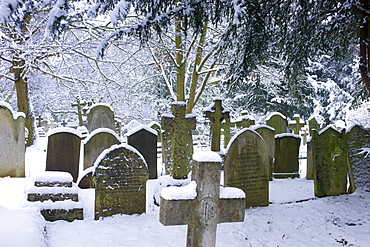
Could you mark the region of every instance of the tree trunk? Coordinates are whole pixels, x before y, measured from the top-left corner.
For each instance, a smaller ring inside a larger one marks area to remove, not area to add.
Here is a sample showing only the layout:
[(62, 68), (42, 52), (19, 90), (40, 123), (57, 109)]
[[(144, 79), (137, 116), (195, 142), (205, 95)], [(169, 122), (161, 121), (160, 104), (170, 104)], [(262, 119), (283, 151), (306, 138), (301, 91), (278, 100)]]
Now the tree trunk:
[(19, 112), (24, 112), (26, 116), (25, 122), (25, 126), (28, 130), (28, 136), (26, 146), (30, 146), (34, 143), (35, 139), (35, 133), (34, 118), (31, 110), (30, 109), (29, 99), (28, 92), (28, 85), (26, 80), (23, 75), (25, 67), (25, 61), (20, 58), (13, 58), (13, 71), (17, 96), (17, 106)]
[(369, 38), (370, 31), (370, 27), (369, 23), (370, 19), (367, 13), (369, 10), (369, 4), (368, 0), (361, 0), (360, 2), (363, 9), (360, 13), (360, 19), (363, 20), (362, 24), (360, 27), (360, 58), (359, 67), (362, 78), (367, 89), (370, 93), (370, 42), (370, 36)]

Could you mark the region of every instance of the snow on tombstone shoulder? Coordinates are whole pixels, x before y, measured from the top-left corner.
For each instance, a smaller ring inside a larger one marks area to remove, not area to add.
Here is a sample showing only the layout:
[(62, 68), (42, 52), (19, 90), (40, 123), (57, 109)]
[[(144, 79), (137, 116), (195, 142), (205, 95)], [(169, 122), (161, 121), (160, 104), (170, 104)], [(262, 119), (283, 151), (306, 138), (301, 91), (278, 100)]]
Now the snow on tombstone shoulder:
[(195, 152), (193, 155), (193, 160), (199, 162), (222, 162), (222, 158), (221, 157), (217, 152), (209, 151), (198, 151), (200, 152)]
[(166, 200), (190, 200), (195, 199), (197, 195), (196, 188), (197, 185), (195, 181), (191, 181), (189, 184), (183, 187), (171, 187), (163, 188), (161, 191), (161, 197)]
[(229, 199), (234, 198), (236, 199), (245, 198), (246, 196), (243, 190), (238, 188), (232, 187), (220, 187), (220, 198), (223, 199)]
[(157, 136), (158, 135), (157, 131), (156, 131), (153, 129), (145, 125), (142, 125), (138, 126), (129, 130), (125, 135), (126, 136), (130, 136), (142, 130), (145, 130)]
[(10, 104), (6, 103), (7, 102), (0, 101), (0, 107), (2, 107), (6, 108), (10, 111), (12, 115), (14, 120), (16, 120), (20, 117), (26, 118), (25, 113), (21, 112), (18, 112), (14, 111)]
[(99, 128), (94, 130), (83, 140), (84, 145), (85, 144), (88, 143), (91, 138), (96, 135), (102, 133), (108, 133), (114, 136), (116, 139), (121, 141), (120, 137), (118, 136), (116, 132), (111, 129), (107, 128)]
[(47, 135), (49, 138), (52, 135), (60, 133), (68, 133), (73, 134), (79, 137), (80, 138), (82, 138), (81, 133), (75, 129), (67, 127), (58, 127), (56, 128), (55, 128), (49, 131)]

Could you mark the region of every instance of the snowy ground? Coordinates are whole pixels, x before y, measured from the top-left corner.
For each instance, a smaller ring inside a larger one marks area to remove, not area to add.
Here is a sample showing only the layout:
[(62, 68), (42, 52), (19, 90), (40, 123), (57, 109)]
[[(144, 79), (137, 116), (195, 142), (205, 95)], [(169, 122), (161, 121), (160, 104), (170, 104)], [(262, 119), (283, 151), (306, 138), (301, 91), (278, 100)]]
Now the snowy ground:
[[(281, 179), (270, 182), (270, 203), (268, 207), (253, 208), (245, 210), (245, 221), (240, 223), (226, 223), (218, 225), (217, 236), (217, 247), (271, 246), (369, 246), (370, 240), (370, 192), (356, 191), (354, 194), (323, 198), (314, 198), (313, 191), (313, 182), (300, 177), (300, 179)], [(118, 215), (102, 219), (97, 221), (93, 220), (94, 189), (80, 190), (80, 198), (84, 204), (84, 220), (70, 223), (64, 221), (46, 222), (34, 208), (28, 208), (24, 188), (31, 178), (0, 178), (0, 246), (33, 246), (67, 247), (79, 246), (119, 246), (136, 247), (154, 246), (167, 247), (185, 246), (186, 232), (186, 226), (164, 226), (159, 223), (158, 215), (153, 211), (140, 215)], [(38, 146), (29, 148), (26, 155), (26, 166), (27, 174), (31, 175), (41, 172), (45, 166), (45, 160), (44, 143), (40, 142)], [(302, 165), (302, 176), (306, 171)]]

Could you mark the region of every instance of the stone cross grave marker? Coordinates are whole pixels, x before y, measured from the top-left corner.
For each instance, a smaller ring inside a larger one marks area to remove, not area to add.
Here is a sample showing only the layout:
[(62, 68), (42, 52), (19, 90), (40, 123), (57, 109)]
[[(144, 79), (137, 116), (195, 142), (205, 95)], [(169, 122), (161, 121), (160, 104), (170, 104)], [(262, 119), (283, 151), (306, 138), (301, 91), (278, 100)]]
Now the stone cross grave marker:
[(95, 219), (110, 216), (116, 214), (140, 214), (145, 212), (146, 208), (146, 183), (149, 178), (149, 174), (146, 162), (141, 154), (134, 148), (128, 145), (122, 144), (120, 145), (115, 145), (103, 152), (98, 158), (94, 166), (95, 168), (94, 178), (95, 182)]
[(192, 177), (193, 181), (188, 185), (184, 187), (170, 187), (162, 189), (160, 207), (160, 221), (164, 226), (175, 225), (181, 225), (188, 224), (186, 246), (191, 247), (201, 246), (204, 247), (214, 247), (216, 243), (217, 223), (236, 222), (240, 222), (244, 221), (245, 209), (245, 194), (240, 189), (234, 188), (220, 188), (220, 173), (222, 160), (218, 154), (214, 152), (209, 151), (207, 152), (196, 152), (193, 157)]
[(14, 112), (9, 104), (4, 102), (0, 102), (0, 177), (24, 177), (25, 175), (25, 117), (24, 113)]
[(290, 133), (281, 134), (275, 135), (275, 161), (273, 170), (273, 174), (274, 178), (292, 178), (299, 177), (299, 150), (301, 139), (302, 138), (298, 135)]
[(81, 145), (81, 137), (80, 132), (72, 128), (60, 127), (49, 131), (48, 136), (47, 156), (46, 163), (46, 171), (62, 171), (71, 173), (74, 182), (76, 182), (79, 174), (80, 149)]
[(283, 115), (283, 114), (276, 112), (271, 114), (266, 118), (266, 125), (273, 127), (275, 130), (275, 134), (287, 133), (288, 132), (287, 129), (288, 129), (287, 125), (287, 121), (286, 116)]
[(293, 118), (295, 119), (289, 123), (289, 127), (294, 129), (294, 134), (299, 135), (299, 132), (302, 127), (304, 127), (305, 123), (304, 120), (301, 119), (299, 115), (300, 114), (295, 114)]
[(220, 99), (214, 99), (214, 102), (205, 110), (204, 115), (210, 120), (211, 124), (211, 132), (212, 130), (211, 139), (211, 150), (214, 151), (220, 151), (221, 131), (221, 125), (224, 119), (230, 119), (230, 111), (222, 106), (222, 100)]
[(38, 123), (37, 127), (41, 127), (41, 123), (43, 119), (41, 115), (40, 115), (35, 119), (39, 122)]
[(166, 131), (163, 137), (171, 141), (169, 145), (162, 148), (170, 150), (170, 164), (165, 164), (165, 166), (172, 166), (169, 170), (173, 173), (171, 175), (176, 179), (182, 179), (187, 178), (187, 176), (190, 171), (191, 158), (193, 153), (193, 143), (191, 130), (196, 129), (196, 117), (191, 114), (186, 114), (186, 102), (175, 102), (171, 104), (171, 108), (172, 114), (167, 114), (162, 116), (162, 129)]
[(318, 131), (322, 130), (321, 129), (321, 127), (316, 118), (316, 117), (320, 117), (318, 116), (311, 116), (308, 121), (310, 135), (312, 136), (313, 134), (312, 135), (312, 130), (315, 129)]
[(315, 172), (314, 181), (314, 192), (316, 197), (335, 196), (342, 194), (352, 193), (354, 190), (353, 179), (350, 166), (348, 160), (348, 151), (345, 128), (340, 132), (329, 126), (319, 132), (315, 130), (313, 132), (312, 152)]
[(100, 103), (92, 106), (87, 112), (87, 127), (90, 133), (96, 129), (101, 128), (108, 128), (113, 130), (114, 131), (116, 130), (115, 125), (114, 116), (114, 112), (112, 108), (107, 104)]
[(127, 133), (127, 144), (132, 146), (142, 154), (148, 166), (149, 172), (149, 179), (157, 179), (157, 132), (153, 129), (152, 129), (144, 125), (138, 127), (131, 130)]
[(64, 120), (63, 121), (61, 124), (63, 127), (66, 127), (68, 123)]
[(249, 129), (243, 129), (234, 136), (227, 149), (224, 165), (224, 179), (225, 186), (233, 186), (242, 189), (246, 195), (246, 208), (260, 206), (268, 206), (269, 202), (269, 155), (266, 143), (258, 133)]
[(360, 189), (367, 190), (370, 186), (370, 156), (366, 150), (370, 150), (370, 130), (357, 125), (350, 127), (347, 131), (347, 139), (349, 162), (351, 166), (354, 182), (356, 189)]
[(82, 114), (83, 116), (82, 109), (83, 107), (87, 105), (87, 103), (85, 102), (81, 102), (78, 96), (76, 103), (72, 103), (71, 106), (73, 107), (77, 107), (77, 111), (78, 117), (79, 126), (83, 126), (83, 121)]

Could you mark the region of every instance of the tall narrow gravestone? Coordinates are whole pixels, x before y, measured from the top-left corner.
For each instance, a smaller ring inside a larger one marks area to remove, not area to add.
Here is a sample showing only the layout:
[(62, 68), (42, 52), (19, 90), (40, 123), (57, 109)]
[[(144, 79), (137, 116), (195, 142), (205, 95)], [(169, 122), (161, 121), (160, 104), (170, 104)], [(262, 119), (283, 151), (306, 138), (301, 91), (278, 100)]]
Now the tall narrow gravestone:
[(221, 158), (216, 152), (208, 152), (199, 152), (194, 154), (193, 159), (192, 176), (193, 180), (190, 184), (182, 188), (176, 187), (170, 188), (170, 187), (162, 189), (161, 195), (160, 212), (160, 221), (164, 226), (175, 225), (181, 225), (188, 224), (186, 247), (214, 247), (216, 243), (216, 232), (218, 223), (233, 222), (240, 222), (244, 221), (245, 209), (245, 194), (240, 189), (234, 188), (220, 188), (220, 180)]
[[(186, 114), (186, 102), (175, 102), (171, 104), (171, 108), (172, 114), (167, 114), (162, 116), (162, 129), (166, 131), (163, 136), (164, 140), (163, 144), (165, 159), (163, 160), (169, 163), (165, 163), (166, 169), (170, 171), (172, 176), (176, 179), (182, 179), (187, 178), (188, 173), (190, 172), (192, 159), (193, 149), (193, 143), (191, 130), (194, 130), (196, 127), (196, 117), (191, 114)], [(170, 157), (168, 157), (168, 152), (170, 153)], [(172, 168), (168, 168), (169, 165)]]
[(136, 149), (128, 145), (120, 144), (122, 145), (115, 145), (103, 152), (98, 158), (94, 166), (95, 168), (94, 178), (95, 186), (95, 219), (110, 216), (116, 214), (140, 214), (145, 212), (146, 208), (146, 183), (149, 178), (149, 174), (147, 166), (143, 157)]
[(4, 177), (8, 176), (13, 177), (25, 177), (25, 115), (22, 113), (17, 113), (13, 111), (10, 105), (4, 102), (0, 102), (0, 177)]
[(228, 146), (224, 164), (224, 178), (225, 186), (233, 186), (242, 189), (246, 195), (246, 208), (258, 206), (267, 206), (269, 203), (269, 155), (266, 143), (258, 133), (249, 129), (244, 129), (235, 136)]
[(286, 178), (290, 177), (292, 178), (299, 177), (299, 150), (301, 138), (300, 136), (294, 134), (287, 133), (283, 134), (275, 135), (275, 161), (273, 170), (273, 174), (274, 178)]
[(352, 171), (354, 182), (356, 189), (368, 189), (370, 186), (370, 155), (368, 155), (368, 151), (370, 151), (370, 130), (357, 125), (353, 126), (347, 130), (347, 140), (349, 161)]
[(77, 130), (70, 128), (65, 127), (61, 127), (49, 131), (48, 136), (47, 156), (46, 163), (46, 171), (62, 171), (71, 173), (74, 182), (76, 182), (79, 174), (80, 149), (81, 143), (81, 135)]
[(138, 127), (131, 130), (127, 133), (127, 144), (132, 146), (142, 154), (148, 166), (149, 172), (149, 179), (157, 179), (157, 133), (155, 130), (148, 127), (144, 125)]
[(87, 115), (87, 129), (91, 132), (99, 128), (108, 128), (114, 131), (116, 130), (115, 125), (114, 116), (114, 112), (112, 108), (109, 105), (105, 104), (95, 104), (88, 110)]
[[(313, 132), (313, 157), (315, 172), (314, 187), (315, 197), (335, 196), (353, 192), (353, 183), (350, 166), (349, 167), (346, 134), (344, 129), (340, 132), (339, 132), (331, 127), (327, 127), (318, 133), (315, 129)], [(349, 179), (349, 185), (347, 182)]]
[(275, 130), (275, 134), (287, 133), (288, 131), (288, 124), (286, 116), (283, 115), (283, 114), (275, 112), (275, 113), (270, 114), (266, 119), (266, 125), (273, 127)]

